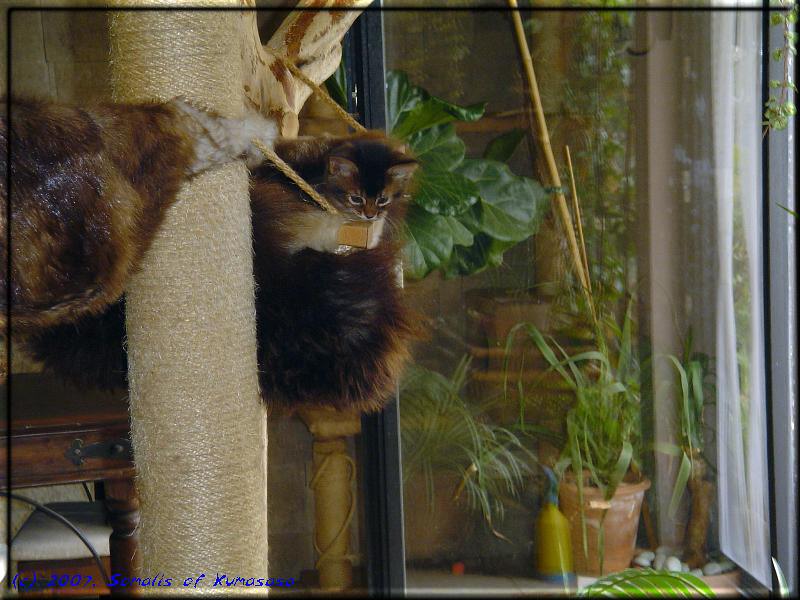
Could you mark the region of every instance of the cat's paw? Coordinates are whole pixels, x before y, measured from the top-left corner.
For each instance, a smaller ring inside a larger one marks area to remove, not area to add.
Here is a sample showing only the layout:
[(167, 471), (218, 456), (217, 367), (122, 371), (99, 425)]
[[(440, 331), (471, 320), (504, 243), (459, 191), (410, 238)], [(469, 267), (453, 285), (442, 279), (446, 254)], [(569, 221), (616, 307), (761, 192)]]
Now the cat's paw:
[(278, 129), (275, 122), (252, 109), (247, 109), (241, 118), (228, 118), (197, 107), (183, 98), (175, 98), (170, 102), (186, 118), (188, 126), (195, 139), (195, 160), (191, 168), (192, 173), (198, 173), (213, 166), (225, 163), (238, 158), (244, 158), (251, 169), (264, 161), (265, 157), (252, 140), (257, 140), (271, 149), (278, 134)]

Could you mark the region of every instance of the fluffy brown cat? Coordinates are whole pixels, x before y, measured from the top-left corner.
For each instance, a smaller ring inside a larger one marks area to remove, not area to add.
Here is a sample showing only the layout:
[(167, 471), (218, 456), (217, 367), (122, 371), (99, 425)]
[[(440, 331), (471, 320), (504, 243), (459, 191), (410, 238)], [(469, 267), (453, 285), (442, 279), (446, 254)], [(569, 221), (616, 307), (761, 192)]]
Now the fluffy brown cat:
[[(411, 178), (418, 164), (382, 133), (372, 132), (351, 137), (278, 142), (275, 150), (339, 210), (339, 216), (326, 213), (300, 198), (295, 186), (268, 167), (254, 171), (251, 196), (255, 257), (257, 327), (261, 388), (267, 402), (288, 410), (306, 405), (348, 408), (369, 412), (381, 409), (392, 394), (409, 354), (410, 341), (419, 334), (398, 285), (399, 229), (407, 207)], [(345, 221), (373, 220), (381, 238), (375, 248), (336, 255), (338, 227)]]
[[(409, 345), (419, 332), (416, 319), (405, 305), (397, 281), (399, 250), (398, 229), (404, 215), (416, 162), (383, 134), (374, 132), (342, 138), (278, 140), (274, 150), (341, 211), (338, 216), (325, 213), (300, 193), (295, 185), (267, 164), (254, 171), (251, 185), (259, 368), (262, 393), (269, 405), (290, 412), (301, 406), (327, 406), (368, 411), (380, 410), (391, 396), (409, 353)], [(101, 315), (41, 331), (27, 340), (26, 349), (52, 371), (75, 383), (105, 387), (124, 386), (127, 369), (124, 347), (124, 309), (121, 302)], [(344, 220), (372, 220), (382, 227), (379, 243), (373, 249), (337, 254), (336, 231)]]
[[(271, 146), (277, 134), (275, 124), (252, 112), (242, 119), (230, 119), (196, 108), (178, 98), (165, 104), (109, 104), (85, 108), (43, 101), (15, 99), (9, 103), (9, 115), (0, 117), (0, 312), (0, 329), (10, 309), (14, 331), (23, 333), (103, 311), (122, 295), (127, 279), (138, 266), (183, 182), (206, 168), (246, 155), (252, 165), (264, 158), (250, 143), (254, 137)], [(10, 280), (8, 270), (8, 247), (11, 252)], [(9, 193), (11, 222), (7, 224)]]

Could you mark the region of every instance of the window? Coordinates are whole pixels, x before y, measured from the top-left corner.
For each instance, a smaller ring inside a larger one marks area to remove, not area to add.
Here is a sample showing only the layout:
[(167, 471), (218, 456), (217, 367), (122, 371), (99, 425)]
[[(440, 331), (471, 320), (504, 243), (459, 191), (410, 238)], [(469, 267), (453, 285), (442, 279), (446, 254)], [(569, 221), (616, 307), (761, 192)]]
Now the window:
[[(788, 566), (794, 551), (774, 522), (795, 511), (794, 496), (785, 501), (770, 484), (770, 470), (783, 490), (796, 475), (793, 464), (779, 457), (797, 452), (790, 425), (796, 381), (789, 364), (793, 309), (786, 286), (791, 286), (793, 219), (774, 204), (792, 204), (786, 166), (792, 158), (785, 133), (770, 134), (768, 155), (762, 151), (762, 36), (767, 29), (760, 11), (695, 12), (590, 11), (522, 13), (561, 179), (568, 181), (563, 145), (570, 145), (595, 302), (617, 327), (605, 330), (612, 356), (630, 306), (641, 423), (631, 437), (642, 473), (651, 481), (637, 535), (637, 547), (667, 547), (663, 554), (684, 560), (701, 526), (702, 567), (714, 562), (728, 574), (712, 582), (719, 589), (772, 587), (772, 555)], [(571, 356), (597, 348), (561, 227), (549, 207), (553, 193), (533, 131), (533, 117), (508, 13), (402, 11), (383, 15), (390, 123), (430, 163), (436, 158), (424, 139), (433, 137), (455, 149), (450, 170), (476, 182), (479, 158), (499, 158), (513, 175), (540, 183), (548, 200), (526, 215), (535, 225), (531, 237), (499, 239), (497, 230), (483, 228), (498, 193), (482, 178), (471, 215), (460, 220), (473, 237), (450, 231), (450, 249), (422, 247), (405, 265), (408, 294), (431, 321), (431, 339), (417, 348), (415, 364), (400, 387), (399, 407), (404, 491), (405, 555), (409, 590), (479, 586), (501, 590), (547, 590), (536, 576), (537, 519), (548, 485), (539, 464), (554, 465), (562, 454), (575, 392), (551, 369), (534, 341), (506, 344), (508, 332), (521, 322), (530, 323)], [(463, 108), (449, 123), (408, 135), (398, 116), (398, 82), (423, 98), (435, 97)], [(696, 504), (703, 496), (711, 507), (705, 525)], [(776, 344), (776, 320), (789, 325)], [(463, 571), (481, 578), (453, 579)], [(412, 209), (410, 229), (420, 225)], [(689, 386), (684, 397), (681, 371)]]

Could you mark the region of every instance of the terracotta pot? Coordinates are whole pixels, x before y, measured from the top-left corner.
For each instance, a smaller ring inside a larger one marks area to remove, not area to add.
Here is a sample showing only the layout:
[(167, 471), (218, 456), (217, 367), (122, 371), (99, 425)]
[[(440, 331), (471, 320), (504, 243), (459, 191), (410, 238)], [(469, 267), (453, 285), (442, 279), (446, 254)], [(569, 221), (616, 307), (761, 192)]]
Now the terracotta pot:
[[(610, 501), (606, 501), (597, 487), (583, 486), (583, 506), (587, 536), (588, 555), (584, 555), (580, 508), (577, 485), (573, 481), (563, 480), (559, 489), (560, 509), (570, 522), (574, 567), (576, 574), (595, 576), (615, 572), (629, 567), (635, 553), (637, 532), (644, 493), (652, 483), (648, 479), (635, 483), (621, 483)], [(601, 519), (604, 509), (608, 509), (603, 523), (604, 541), (604, 560), (602, 573), (600, 567), (599, 536)]]
[(404, 486), (404, 504), (405, 556), (408, 561), (439, 559), (445, 558), (457, 552), (460, 545), (471, 528), (472, 516), (463, 496), (456, 501), (452, 500), (452, 494), (461, 480), (457, 475), (450, 473), (434, 473), (433, 480), (435, 495), (433, 505), (428, 502), (425, 478), (420, 475), (413, 475)]

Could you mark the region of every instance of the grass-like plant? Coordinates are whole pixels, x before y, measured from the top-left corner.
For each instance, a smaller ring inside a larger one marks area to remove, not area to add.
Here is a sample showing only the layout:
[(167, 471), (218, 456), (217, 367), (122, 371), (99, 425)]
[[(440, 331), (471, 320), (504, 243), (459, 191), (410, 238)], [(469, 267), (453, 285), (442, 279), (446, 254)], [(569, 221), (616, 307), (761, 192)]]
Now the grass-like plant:
[(450, 378), (416, 364), (409, 367), (401, 384), (401, 406), (400, 410), (401, 432), (404, 456), (403, 465), (405, 484), (413, 474), (421, 474), (425, 481), (429, 507), (435, 505), (434, 474), (448, 472), (456, 475), (461, 481), (451, 494), (454, 502), (464, 492), (471, 508), (480, 511), (485, 521), (496, 536), (503, 537), (494, 527), (495, 520), (502, 520), (504, 513), (502, 497), (506, 495), (517, 496), (523, 483), (524, 475), (530, 472), (536, 458), (522, 443), (516, 434), (506, 428), (489, 423), (484, 417), (480, 407), (466, 401), (463, 393), (471, 361), (465, 356), (460, 361)]
[(709, 522), (709, 507), (712, 501), (713, 485), (707, 478), (710, 466), (704, 455), (706, 426), (704, 420), (704, 412), (706, 405), (714, 401), (707, 398), (714, 396), (710, 358), (706, 354), (692, 351), (692, 336), (690, 331), (685, 342), (682, 356), (666, 355), (665, 359), (669, 361), (675, 372), (679, 395), (676, 405), (677, 437), (678, 445), (662, 443), (656, 445), (657, 450), (681, 458), (668, 509), (669, 516), (674, 518), (688, 485), (692, 496), (692, 506), (687, 528), (685, 560), (694, 566), (704, 563), (706, 559), (705, 547)]
[[(606, 500), (611, 499), (625, 476), (631, 470), (639, 472), (638, 460), (640, 437), (640, 381), (639, 364), (632, 348), (632, 330), (631, 303), (629, 303), (621, 328), (609, 316), (602, 319), (596, 324), (595, 349), (571, 355), (551, 336), (546, 336), (530, 323), (520, 323), (512, 329), (507, 339), (506, 350), (507, 356), (517, 335), (521, 333), (529, 337), (549, 365), (549, 370), (557, 372), (575, 394), (576, 402), (567, 414), (565, 444), (554, 470), (561, 478), (569, 468), (574, 476), (578, 492), (579, 505), (583, 506), (584, 472), (588, 477), (589, 483), (600, 490)], [(588, 546), (585, 516), (581, 510), (582, 537), (584, 554), (588, 556)]]
[(692, 351), (691, 332), (684, 347), (683, 357), (668, 355), (664, 356), (671, 364), (675, 371), (678, 383), (679, 399), (677, 403), (676, 418), (678, 425), (678, 435), (679, 447), (660, 444), (658, 449), (680, 457), (681, 461), (669, 506), (669, 515), (674, 517), (691, 474), (696, 468), (693, 463), (697, 460), (703, 460), (705, 430), (704, 411), (707, 402), (707, 393), (712, 384), (710, 380), (710, 360), (707, 355)]

